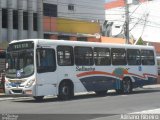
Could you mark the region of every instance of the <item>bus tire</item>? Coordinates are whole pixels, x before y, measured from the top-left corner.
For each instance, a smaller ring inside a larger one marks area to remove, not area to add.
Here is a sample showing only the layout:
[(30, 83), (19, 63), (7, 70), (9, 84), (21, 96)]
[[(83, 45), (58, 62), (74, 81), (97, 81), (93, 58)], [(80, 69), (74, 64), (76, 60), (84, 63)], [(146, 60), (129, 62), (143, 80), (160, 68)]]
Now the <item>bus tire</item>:
[(123, 94), (130, 94), (131, 93), (133, 88), (132, 87), (132, 82), (130, 78), (127, 77), (123, 79), (122, 84), (122, 90)]
[(67, 100), (71, 99), (74, 95), (73, 90), (73, 86), (72, 82), (64, 81), (60, 84), (59, 88), (59, 92), (58, 97), (60, 100)]
[(44, 96), (34, 96), (34, 99), (37, 101), (43, 101)]

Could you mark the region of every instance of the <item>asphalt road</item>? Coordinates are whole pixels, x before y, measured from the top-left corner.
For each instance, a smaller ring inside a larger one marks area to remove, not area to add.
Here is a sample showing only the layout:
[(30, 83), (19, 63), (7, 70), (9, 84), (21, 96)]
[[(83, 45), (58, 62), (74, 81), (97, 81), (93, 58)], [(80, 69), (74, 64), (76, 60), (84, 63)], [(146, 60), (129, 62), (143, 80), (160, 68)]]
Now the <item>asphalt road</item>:
[(0, 118), (4, 118), (8, 115), (11, 117), (19, 117), (19, 119), (18, 120), (51, 120), (59, 120), (63, 119), (68, 120), (109, 120), (121, 119), (120, 117), (124, 114), (137, 112), (146, 110), (159, 109), (160, 107), (160, 88), (157, 88), (153, 89), (140, 89), (135, 91), (131, 94), (127, 95), (118, 95), (115, 93), (110, 93), (106, 96), (101, 97), (97, 97), (95, 94), (85, 95), (76, 96), (74, 99), (67, 101), (60, 101), (56, 98), (47, 98), (42, 102), (37, 102), (33, 100), (35, 99), (24, 97), (26, 98), (19, 98), (11, 99), (0, 101), (0, 114), (1, 114)]

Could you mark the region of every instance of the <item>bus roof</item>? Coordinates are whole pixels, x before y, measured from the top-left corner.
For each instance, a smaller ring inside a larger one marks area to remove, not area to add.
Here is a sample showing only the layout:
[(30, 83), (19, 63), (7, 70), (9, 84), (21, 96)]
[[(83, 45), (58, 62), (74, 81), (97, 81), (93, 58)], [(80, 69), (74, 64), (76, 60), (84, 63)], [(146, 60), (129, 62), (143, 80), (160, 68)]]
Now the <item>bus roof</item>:
[(108, 43), (94, 42), (77, 41), (75, 41), (62, 40), (48, 39), (24, 39), (22, 40), (15, 40), (11, 42), (10, 43), (10, 44), (18, 42), (27, 41), (33, 41), (38, 44), (45, 45), (54, 45), (52, 44), (57, 45), (64, 45), (79, 46), (90, 46), (103, 47), (110, 46), (108, 47), (113, 47), (126, 48), (130, 48), (135, 49), (133, 48), (137, 49), (135, 48), (144, 49), (147, 47), (147, 49), (154, 49), (154, 46), (149, 46), (139, 45), (123, 44)]

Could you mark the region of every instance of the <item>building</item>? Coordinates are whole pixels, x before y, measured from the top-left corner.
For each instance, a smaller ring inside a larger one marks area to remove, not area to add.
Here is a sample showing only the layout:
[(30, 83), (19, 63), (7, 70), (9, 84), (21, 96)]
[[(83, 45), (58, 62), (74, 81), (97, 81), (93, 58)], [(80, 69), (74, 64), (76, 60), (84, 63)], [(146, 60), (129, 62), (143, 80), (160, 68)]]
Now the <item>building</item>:
[(90, 41), (96, 41), (95, 36), (101, 32), (101, 26), (105, 19), (104, 0), (98, 0), (100, 1), (94, 0), (0, 0), (0, 19), (0, 33), (0, 48), (7, 45), (8, 43), (9, 42), (15, 39), (39, 38), (60, 39)]
[(7, 43), (15, 39), (35, 38), (43, 38), (43, 5), (42, 0), (0, 0), (0, 39), (1, 45), (0, 47), (6, 47)]
[[(159, 22), (160, 22), (159, 16), (160, 18), (160, 13), (158, 12), (160, 5), (160, 1), (158, 0), (129, 0), (132, 1), (129, 5), (129, 27), (130, 37), (137, 41), (141, 38), (150, 45), (155, 46), (157, 54), (158, 55), (160, 55), (160, 46), (159, 48), (160, 42), (160, 36), (159, 32), (160, 30), (160, 26)], [(125, 25), (125, 5), (124, 1), (126, 0), (105, 0), (105, 18), (106, 20), (104, 26), (104, 35), (110, 37), (116, 37), (123, 38), (125, 37), (124, 33)]]

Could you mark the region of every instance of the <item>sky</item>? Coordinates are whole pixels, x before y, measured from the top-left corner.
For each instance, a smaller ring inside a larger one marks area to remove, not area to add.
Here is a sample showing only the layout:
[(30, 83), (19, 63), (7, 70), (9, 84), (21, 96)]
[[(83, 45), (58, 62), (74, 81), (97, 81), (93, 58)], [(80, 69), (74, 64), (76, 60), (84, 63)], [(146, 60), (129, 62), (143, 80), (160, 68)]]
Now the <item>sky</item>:
[[(160, 0), (153, 0), (155, 1), (151, 1), (139, 4), (140, 5), (134, 5), (130, 6), (130, 32), (131, 34), (136, 40), (140, 38), (141, 36), (144, 41), (160, 42)], [(107, 10), (106, 11), (106, 20), (108, 20), (114, 23), (112, 31), (113, 36), (114, 35), (118, 34), (122, 31), (122, 27), (118, 28), (116, 28), (114, 27), (118, 25), (123, 26), (125, 18), (124, 13), (124, 8), (120, 7), (118, 8), (114, 8)], [(108, 1), (110, 0), (105, 0)]]

